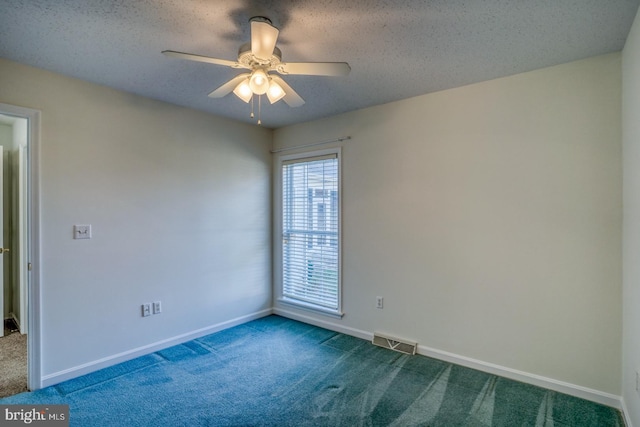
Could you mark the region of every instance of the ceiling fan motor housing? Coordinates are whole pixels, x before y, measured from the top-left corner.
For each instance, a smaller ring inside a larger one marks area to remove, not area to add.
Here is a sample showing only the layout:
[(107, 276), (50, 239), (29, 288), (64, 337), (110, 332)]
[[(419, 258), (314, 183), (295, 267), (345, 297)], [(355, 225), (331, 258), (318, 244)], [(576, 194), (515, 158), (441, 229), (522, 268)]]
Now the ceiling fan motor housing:
[(251, 46), (251, 42), (247, 42), (240, 46), (238, 53), (238, 62), (244, 65), (250, 69), (259, 68), (268, 68), (266, 69), (274, 68), (281, 62), (282, 56), (281, 50), (277, 47), (275, 47), (271, 56), (267, 61), (256, 57), (252, 52)]

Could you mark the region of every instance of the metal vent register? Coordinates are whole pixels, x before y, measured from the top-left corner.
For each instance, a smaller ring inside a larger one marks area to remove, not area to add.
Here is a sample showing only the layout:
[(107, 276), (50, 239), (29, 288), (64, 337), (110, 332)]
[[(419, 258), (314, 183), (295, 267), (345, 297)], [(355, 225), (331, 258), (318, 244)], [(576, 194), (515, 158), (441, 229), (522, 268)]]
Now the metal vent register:
[(379, 333), (375, 332), (373, 337), (372, 344), (385, 348), (389, 349), (403, 353), (413, 355), (416, 353), (417, 343)]

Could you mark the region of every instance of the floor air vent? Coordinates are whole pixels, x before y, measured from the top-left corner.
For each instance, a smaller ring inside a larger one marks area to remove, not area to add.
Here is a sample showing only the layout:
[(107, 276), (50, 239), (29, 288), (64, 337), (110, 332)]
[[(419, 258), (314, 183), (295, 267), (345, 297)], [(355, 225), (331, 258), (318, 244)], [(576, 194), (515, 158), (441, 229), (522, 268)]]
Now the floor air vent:
[(376, 332), (374, 335), (372, 342), (375, 345), (396, 351), (407, 354), (413, 355), (416, 353), (417, 343), (397, 338), (392, 337)]

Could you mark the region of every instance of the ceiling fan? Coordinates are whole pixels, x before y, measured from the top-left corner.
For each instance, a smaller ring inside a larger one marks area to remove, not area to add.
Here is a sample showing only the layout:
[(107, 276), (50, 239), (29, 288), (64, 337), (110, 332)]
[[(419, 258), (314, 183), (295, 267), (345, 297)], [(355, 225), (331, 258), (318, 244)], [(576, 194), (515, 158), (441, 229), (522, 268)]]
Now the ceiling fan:
[(266, 94), (271, 104), (283, 99), (290, 107), (298, 107), (306, 103), (281, 77), (273, 72), (283, 75), (347, 76), (351, 69), (347, 62), (282, 62), (282, 53), (276, 45), (279, 30), (273, 26), (271, 20), (265, 17), (259, 16), (250, 19), (251, 33), (251, 41), (240, 46), (237, 61), (227, 60), (169, 50), (162, 51), (166, 56), (189, 60), (226, 66), (238, 69), (245, 69), (250, 71), (238, 75), (213, 91), (208, 96), (214, 98), (221, 98), (232, 92), (245, 102), (251, 101), (254, 95), (262, 95)]

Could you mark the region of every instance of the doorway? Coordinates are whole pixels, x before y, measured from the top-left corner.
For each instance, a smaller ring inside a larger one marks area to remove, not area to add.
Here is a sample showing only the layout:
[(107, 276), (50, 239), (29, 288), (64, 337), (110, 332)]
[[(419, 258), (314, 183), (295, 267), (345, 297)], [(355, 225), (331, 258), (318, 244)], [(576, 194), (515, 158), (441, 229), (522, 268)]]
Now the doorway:
[(0, 331), (0, 387), (0, 397), (16, 394), (27, 390), (27, 332), (28, 328), (27, 311), (27, 290), (26, 286), (27, 264), (25, 253), (26, 246), (26, 218), (24, 214), (24, 203), (27, 197), (24, 178), (26, 171), (26, 154), (28, 138), (28, 119), (0, 114), (0, 280), (3, 290), (0, 294), (0, 306), (2, 310), (3, 327)]
[[(0, 295), (0, 310), (3, 326), (0, 332), (0, 350), (11, 357), (7, 364), (1, 367), (12, 369), (13, 382), (8, 384), (17, 392), (41, 388), (40, 356), (39, 297), (39, 207), (38, 198), (39, 190), (38, 179), (39, 127), (40, 113), (35, 110), (0, 103), (0, 200), (2, 204), (0, 212), (0, 281), (2, 288)], [(0, 372), (0, 377), (8, 378), (8, 372)]]

